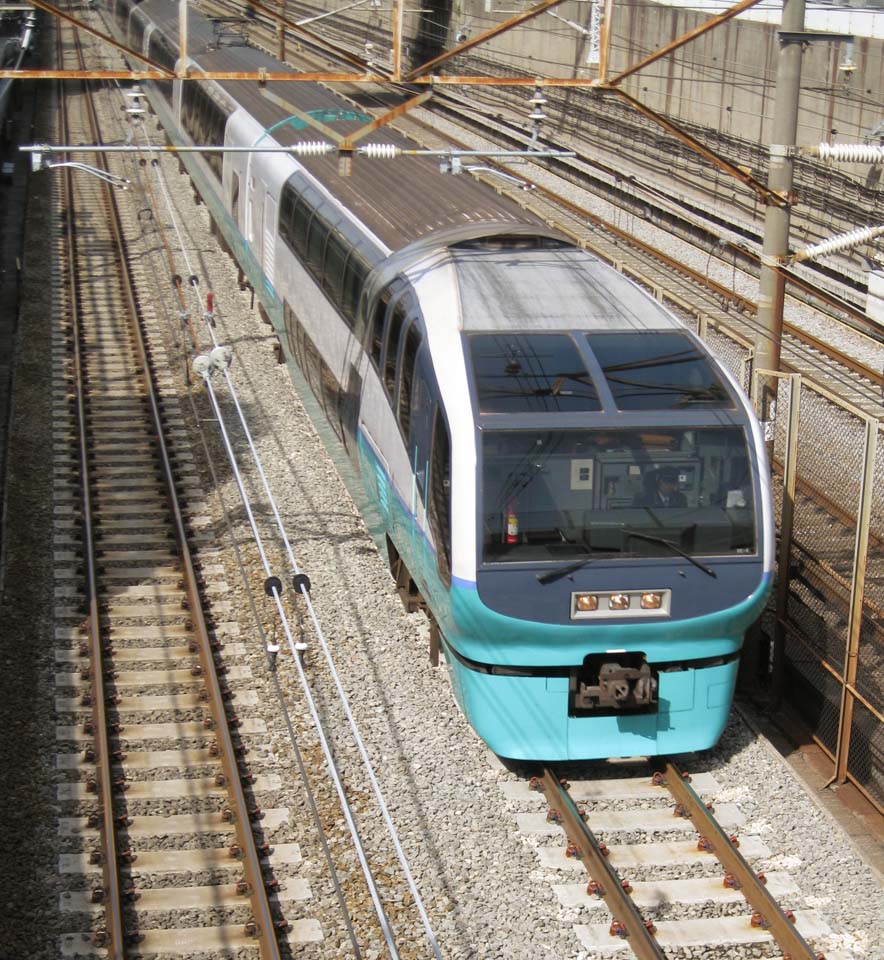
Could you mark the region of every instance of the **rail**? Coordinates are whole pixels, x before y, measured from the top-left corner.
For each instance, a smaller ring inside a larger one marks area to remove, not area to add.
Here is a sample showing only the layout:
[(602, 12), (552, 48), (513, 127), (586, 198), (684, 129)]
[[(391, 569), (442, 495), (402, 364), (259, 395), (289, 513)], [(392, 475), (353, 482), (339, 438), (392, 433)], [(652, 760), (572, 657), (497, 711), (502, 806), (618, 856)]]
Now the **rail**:
[(666, 787), (678, 802), (677, 811), (690, 819), (701, 838), (709, 844), (708, 848), (726, 870), (729, 882), (737, 888), (756, 912), (752, 919), (753, 925), (767, 928), (782, 950), (794, 960), (816, 960), (817, 954), (807, 943), (795, 927), (793, 920), (782, 910), (759, 877), (740, 853), (736, 845), (715, 819), (712, 812), (703, 802), (690, 785), (689, 778), (674, 762), (667, 762), (663, 778), (655, 780)]
[[(749, 921), (752, 926), (766, 930), (790, 960), (818, 960), (819, 956), (799, 933), (790, 914), (782, 909), (766, 888), (763, 875), (757, 875), (737, 848), (736, 839), (730, 837), (716, 820), (711, 808), (706, 805), (690, 785), (689, 778), (675, 763), (665, 762), (665, 771), (654, 774), (652, 784), (668, 791), (675, 801), (675, 815), (689, 819), (699, 835), (699, 847), (717, 858), (725, 871), (724, 885), (739, 891), (754, 911)], [(549, 768), (544, 766), (541, 776), (532, 778), (530, 787), (542, 790), (549, 808), (547, 819), (560, 824), (568, 838), (569, 846), (587, 869), (593, 893), (604, 901), (612, 916), (611, 935), (622, 937), (639, 960), (661, 960), (666, 956), (655, 935), (655, 925), (643, 918), (630, 894), (629, 885), (623, 882), (609, 861), (607, 848), (597, 839), (585, 817), (568, 793), (568, 785)]]
[[(254, 921), (254, 935), (257, 939), (262, 960), (280, 960), (281, 956), (259, 858), (250, 824), (249, 810), (240, 779), (237, 758), (226, 716), (226, 710), (203, 611), (198, 582), (188, 544), (184, 521), (177, 496), (170, 455), (165, 440), (158, 399), (153, 384), (148, 353), (140, 325), (133, 278), (125, 252), (125, 242), (118, 208), (111, 187), (106, 183), (102, 186), (110, 213), (109, 220), (118, 259), (117, 263), (139, 360), (141, 381), (149, 407), (177, 545), (184, 573), (184, 586), (192, 619), (202, 673), (215, 723), (215, 731), (230, 809)], [(117, 857), (114, 833), (111, 774), (102, 681), (100, 627), (88, 480), (88, 452), (82, 382), (78, 381), (78, 413), (81, 424), (81, 464), (83, 468), (84, 534), (87, 541), (88, 592), (93, 663), (92, 675), (102, 799), (103, 837), (106, 852), (103, 858), (108, 935), (115, 959), (125, 955)], [(72, 171), (67, 170), (70, 193), (67, 208), (69, 244), (74, 242)], [(86, 87), (89, 116), (96, 142), (100, 142), (98, 119), (87, 80)], [(78, 35), (74, 32), (76, 48), (82, 67), (85, 62)]]

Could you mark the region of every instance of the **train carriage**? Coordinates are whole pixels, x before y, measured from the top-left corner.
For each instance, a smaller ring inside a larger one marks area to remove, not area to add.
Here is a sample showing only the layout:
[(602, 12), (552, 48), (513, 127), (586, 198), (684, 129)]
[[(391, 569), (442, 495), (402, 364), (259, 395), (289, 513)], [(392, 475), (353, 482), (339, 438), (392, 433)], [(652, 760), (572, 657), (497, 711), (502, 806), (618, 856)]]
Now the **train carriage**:
[[(730, 709), (743, 636), (766, 602), (771, 583), (773, 521), (763, 442), (749, 404), (732, 377), (678, 320), (638, 287), (503, 196), (466, 175), (450, 176), (427, 158), (355, 162), (352, 178), (339, 177), (336, 158), (252, 152), (184, 159), (226, 242), (249, 277), (290, 361), (298, 364), (343, 446), (356, 463), (378, 527), (373, 531), (402, 582), (412, 583), (437, 624), (455, 696), (475, 729), (494, 751), (511, 758), (556, 760), (681, 752), (709, 747), (719, 738)], [(276, 83), (270, 97), (252, 82), (177, 81), (150, 96), (173, 142), (251, 146), (317, 140), (318, 134), (298, 117), (308, 113), (345, 134), (366, 123), (357, 100), (345, 100), (318, 84)], [(217, 48), (199, 41), (190, 52), (194, 70), (281, 70), (268, 54), (243, 46)], [(177, 43), (177, 3), (147, 0), (138, 7), (142, 41), (163, 50)], [(386, 128), (371, 135), (372, 141), (412, 145)], [(191, 9), (195, 37), (208, 38), (207, 23)]]

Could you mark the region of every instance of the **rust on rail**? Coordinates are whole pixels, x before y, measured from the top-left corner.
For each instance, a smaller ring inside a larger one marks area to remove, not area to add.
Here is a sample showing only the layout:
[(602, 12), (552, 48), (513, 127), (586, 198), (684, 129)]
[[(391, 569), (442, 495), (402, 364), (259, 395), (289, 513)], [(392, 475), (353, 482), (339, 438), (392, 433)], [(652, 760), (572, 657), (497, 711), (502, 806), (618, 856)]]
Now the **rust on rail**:
[(600, 889), (600, 894), (608, 907), (616, 924), (623, 928), (615, 933), (626, 936), (631, 949), (640, 960), (665, 960), (665, 955), (609, 861), (600, 843), (589, 826), (584, 821), (574, 802), (557, 777), (548, 767), (544, 767), (541, 782), (544, 794), (550, 809), (555, 811), (567, 836), (591, 877)]

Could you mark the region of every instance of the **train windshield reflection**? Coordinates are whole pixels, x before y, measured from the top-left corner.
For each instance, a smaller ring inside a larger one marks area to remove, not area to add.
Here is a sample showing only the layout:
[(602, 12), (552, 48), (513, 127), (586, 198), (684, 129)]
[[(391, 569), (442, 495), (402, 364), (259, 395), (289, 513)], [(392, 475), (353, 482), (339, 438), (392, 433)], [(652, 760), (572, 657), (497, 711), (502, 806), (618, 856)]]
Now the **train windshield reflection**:
[(482, 545), (484, 562), (572, 561), (587, 557), (673, 556), (665, 540), (693, 556), (753, 555), (756, 551), (754, 488), (746, 435), (740, 426), (681, 429), (482, 431)]
[(683, 332), (650, 331), (632, 333), (604, 333), (587, 335), (587, 339), (600, 364), (618, 410), (654, 410), (691, 408), (719, 409), (733, 407), (733, 403), (707, 355)]

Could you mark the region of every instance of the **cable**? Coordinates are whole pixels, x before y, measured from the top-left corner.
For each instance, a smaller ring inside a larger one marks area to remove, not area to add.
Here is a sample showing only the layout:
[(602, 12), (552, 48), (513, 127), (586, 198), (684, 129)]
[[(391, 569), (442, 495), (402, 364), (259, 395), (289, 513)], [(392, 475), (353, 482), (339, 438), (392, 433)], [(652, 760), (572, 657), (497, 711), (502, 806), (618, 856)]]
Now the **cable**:
[(336, 766), (329, 742), (326, 737), (306, 675), (282, 605), (279, 589), (273, 581), (272, 573), (249, 501), (224, 422), (221, 410), (211, 384), (211, 367), (204, 370), (197, 368), (197, 372), (202, 376), (217, 420), (227, 455), (253, 537), (269, 584), (268, 592), (273, 598), (299, 677), (301, 685), (335, 788), (370, 894), (379, 921), (389, 950), (394, 960), (398, 960), (399, 955), (389, 922), (380, 899), (374, 878), (366, 857), (359, 833)]

